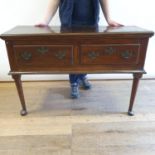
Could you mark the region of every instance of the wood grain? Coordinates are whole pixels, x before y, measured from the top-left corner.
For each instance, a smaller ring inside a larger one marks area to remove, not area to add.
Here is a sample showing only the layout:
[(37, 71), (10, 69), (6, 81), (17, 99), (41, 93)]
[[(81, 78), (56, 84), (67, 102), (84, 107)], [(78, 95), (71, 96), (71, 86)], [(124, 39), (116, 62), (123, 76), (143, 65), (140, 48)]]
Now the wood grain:
[[(43, 155), (115, 155), (126, 155), (130, 154), (137, 155), (137, 154), (144, 155), (155, 155), (155, 102), (154, 98), (155, 84), (155, 80), (141, 80), (141, 84), (137, 95), (135, 107), (136, 114), (133, 118), (128, 116), (123, 111), (128, 106), (126, 103), (129, 98), (128, 94), (132, 84), (131, 80), (106, 80), (104, 81), (91, 81), (92, 85), (93, 85), (92, 90), (88, 91), (80, 90), (81, 96), (78, 100), (71, 100), (69, 97), (69, 85), (67, 81), (49, 82), (24, 82), (23, 84), (25, 96), (30, 113), (27, 117), (21, 117), (18, 113), (19, 105), (19, 101), (14, 83), (0, 83), (0, 155)], [(102, 92), (102, 96), (98, 94)]]

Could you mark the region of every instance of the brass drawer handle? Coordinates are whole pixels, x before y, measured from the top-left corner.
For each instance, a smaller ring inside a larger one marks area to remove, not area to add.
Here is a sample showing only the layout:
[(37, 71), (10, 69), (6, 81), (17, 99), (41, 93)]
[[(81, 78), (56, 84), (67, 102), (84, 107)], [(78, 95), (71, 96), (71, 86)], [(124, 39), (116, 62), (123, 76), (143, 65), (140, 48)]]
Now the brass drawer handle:
[(88, 57), (93, 60), (94, 59), (95, 59), (100, 56), (110, 56), (114, 54), (115, 53), (115, 49), (112, 47), (108, 47), (106, 48), (102, 51), (92, 51), (88, 52)]
[(55, 57), (60, 60), (64, 59), (66, 56), (66, 51), (59, 51), (55, 53)]
[(113, 48), (114, 47), (107, 47), (104, 52), (105, 55), (109, 55), (109, 56), (113, 54), (115, 51)]
[(99, 55), (99, 53), (94, 51), (90, 51), (88, 54), (88, 57), (93, 60), (94, 59), (96, 59)]
[(38, 53), (43, 54), (47, 53), (48, 52), (48, 48), (46, 47), (39, 47), (37, 50)]
[(123, 52), (122, 51), (121, 56), (122, 58), (127, 59), (131, 58), (133, 56), (133, 52), (128, 50), (127, 50)]
[(25, 51), (21, 53), (21, 58), (26, 61), (27, 61), (31, 60), (32, 56), (32, 53), (30, 52)]

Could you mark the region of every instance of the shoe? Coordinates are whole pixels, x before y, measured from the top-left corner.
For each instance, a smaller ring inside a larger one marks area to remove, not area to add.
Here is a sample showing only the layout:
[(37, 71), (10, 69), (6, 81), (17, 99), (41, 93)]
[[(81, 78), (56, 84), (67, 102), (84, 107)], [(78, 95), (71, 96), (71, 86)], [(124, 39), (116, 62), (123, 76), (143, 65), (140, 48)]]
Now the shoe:
[(76, 99), (79, 98), (79, 87), (77, 83), (73, 83), (72, 85), (71, 83), (71, 94), (70, 95), (72, 99)]
[(87, 90), (91, 89), (92, 85), (90, 83), (87, 78), (83, 78), (85, 79), (80, 79), (79, 82), (79, 86), (86, 90)]

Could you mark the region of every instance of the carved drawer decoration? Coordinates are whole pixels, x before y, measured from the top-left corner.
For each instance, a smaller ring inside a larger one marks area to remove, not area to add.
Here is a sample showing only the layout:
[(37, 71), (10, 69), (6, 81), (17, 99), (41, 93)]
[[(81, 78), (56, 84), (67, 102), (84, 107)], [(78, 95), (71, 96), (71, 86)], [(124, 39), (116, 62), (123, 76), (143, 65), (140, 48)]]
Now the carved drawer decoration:
[(63, 66), (68, 66), (73, 64), (73, 46), (69, 45), (47, 45), (43, 46), (33, 45), (24, 45), (24, 46), (17, 45), (15, 46), (14, 47), (15, 61), (18, 66), (23, 67), (27, 67), (31, 66), (32, 68), (35, 67), (45, 67), (52, 66), (50, 67)]
[(137, 64), (139, 60), (139, 56), (140, 46), (139, 44), (126, 44), (128, 45), (121, 44), (123, 45), (117, 44), (113, 44), (115, 45), (82, 45), (80, 49), (80, 63), (83, 64), (91, 64), (102, 65), (106, 65), (129, 64)]

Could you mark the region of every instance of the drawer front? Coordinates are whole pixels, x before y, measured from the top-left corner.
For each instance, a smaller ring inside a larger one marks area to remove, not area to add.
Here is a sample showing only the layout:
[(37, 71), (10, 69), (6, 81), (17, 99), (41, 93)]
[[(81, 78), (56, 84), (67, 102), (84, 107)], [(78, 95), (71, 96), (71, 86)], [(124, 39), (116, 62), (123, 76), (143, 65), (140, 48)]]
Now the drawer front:
[(137, 64), (139, 60), (140, 46), (139, 44), (129, 44), (125, 45), (115, 44), (109, 45), (109, 44), (107, 45), (82, 45), (80, 48), (80, 63), (84, 65), (118, 65), (126, 65), (133, 64), (131, 65)]
[(14, 47), (15, 61), (18, 68), (25, 68), (29, 67), (33, 68), (38, 67), (56, 67), (60, 66), (60, 67), (64, 66), (68, 66), (73, 64), (73, 46), (69, 45), (47, 45), (43, 46), (35, 45), (17, 45), (15, 46)]

